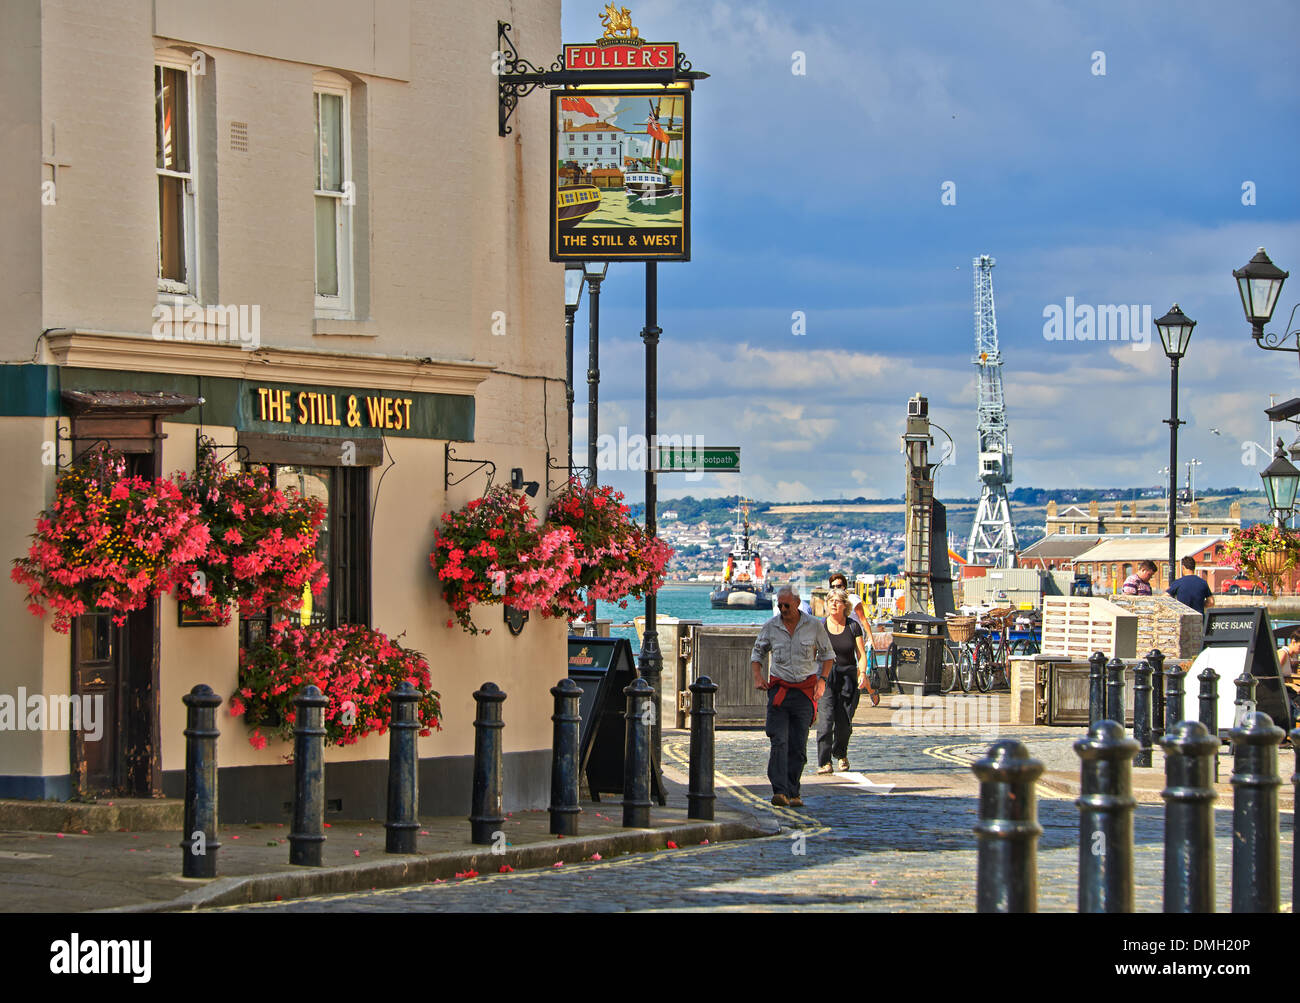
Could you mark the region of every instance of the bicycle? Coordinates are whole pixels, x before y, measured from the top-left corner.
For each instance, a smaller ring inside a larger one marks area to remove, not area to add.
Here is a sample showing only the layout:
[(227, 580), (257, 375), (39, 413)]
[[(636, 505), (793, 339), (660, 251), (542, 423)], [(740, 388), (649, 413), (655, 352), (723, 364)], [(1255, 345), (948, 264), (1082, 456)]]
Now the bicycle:
[(1012, 621), (1018, 618), (1017, 611), (1011, 608), (990, 610), (984, 617), (989, 627), (977, 627), (973, 651), (975, 684), (980, 692), (987, 692), (995, 687), (1009, 687), (1009, 664), (1012, 657), (1036, 654), (1040, 648), (1031, 636), (1010, 640)]
[(974, 642), (977, 634), (977, 619), (973, 616), (959, 616), (949, 615), (946, 623), (949, 640), (944, 643), (945, 671), (951, 663), (952, 681), (946, 690), (942, 685), (943, 678), (941, 674), (941, 688), (943, 692), (950, 692), (954, 684), (959, 687), (963, 693), (969, 692), (976, 687)]

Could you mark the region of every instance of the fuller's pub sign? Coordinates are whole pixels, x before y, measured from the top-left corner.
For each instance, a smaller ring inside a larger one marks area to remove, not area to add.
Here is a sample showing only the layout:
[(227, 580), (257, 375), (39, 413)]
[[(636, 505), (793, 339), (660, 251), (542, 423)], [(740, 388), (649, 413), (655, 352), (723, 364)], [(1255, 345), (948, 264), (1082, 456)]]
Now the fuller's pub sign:
[[(676, 73), (681, 61), (677, 43), (655, 43), (642, 40), (627, 8), (608, 4), (601, 18), (606, 33), (594, 43), (564, 45), (563, 67), (594, 82), (551, 92), (551, 261), (600, 260), (643, 261), (689, 260), (690, 136), (690, 85), (635, 88), (637, 70), (649, 73)], [(603, 73), (616, 74), (619, 86), (602, 88), (597, 82)]]

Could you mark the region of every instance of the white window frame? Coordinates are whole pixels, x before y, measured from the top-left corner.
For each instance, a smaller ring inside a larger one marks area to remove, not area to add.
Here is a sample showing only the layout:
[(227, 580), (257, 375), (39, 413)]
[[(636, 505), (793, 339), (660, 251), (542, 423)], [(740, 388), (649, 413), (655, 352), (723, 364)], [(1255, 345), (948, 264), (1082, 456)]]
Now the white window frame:
[[(173, 50), (155, 52), (154, 66), (185, 71), (187, 98), (186, 104), (189, 172), (177, 172), (155, 167), (155, 218), (157, 292), (161, 300), (179, 296), (185, 297), (197, 304), (201, 302), (199, 284), (201, 243), (198, 238), (198, 201), (194, 61), (189, 55)], [(157, 180), (159, 176), (170, 176), (184, 179), (183, 235), (184, 257), (187, 281), (181, 282), (161, 277), (161, 215), (158, 203)], [(154, 93), (155, 131), (157, 128), (157, 109), (158, 95)]]
[[(352, 319), (354, 307), (354, 256), (352, 242), (354, 205), (348, 205), (344, 192), (313, 189), (313, 246), (312, 251), (315, 316), (330, 319)], [(315, 271), (316, 256), (314, 223), (316, 197), (332, 197), (337, 199), (336, 214), (336, 266), (338, 278), (338, 295), (332, 296), (315, 292), (318, 281)], [(351, 86), (345, 79), (334, 74), (318, 74), (313, 83), (312, 113), (318, 116), (316, 95), (324, 94), (342, 97), (341, 117), (342, 179), (345, 188), (352, 183), (355, 203), (355, 183), (352, 176), (352, 158), (350, 120)], [(315, 150), (317, 165), (313, 172), (320, 167), (320, 148)], [(313, 135), (317, 123), (313, 124)]]

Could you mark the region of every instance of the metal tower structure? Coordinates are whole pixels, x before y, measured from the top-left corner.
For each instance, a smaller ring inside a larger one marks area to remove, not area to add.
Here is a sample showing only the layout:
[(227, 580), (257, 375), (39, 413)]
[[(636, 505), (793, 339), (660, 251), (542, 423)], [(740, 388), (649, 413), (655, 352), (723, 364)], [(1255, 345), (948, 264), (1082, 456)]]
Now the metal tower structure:
[(982, 255), (973, 260), (975, 301), (976, 364), (978, 376), (978, 472), (982, 487), (980, 498), (967, 548), (967, 560), (973, 564), (1004, 568), (1015, 567), (1017, 543), (1005, 486), (1012, 481), (1012, 449), (1008, 435), (992, 282), (993, 256)]

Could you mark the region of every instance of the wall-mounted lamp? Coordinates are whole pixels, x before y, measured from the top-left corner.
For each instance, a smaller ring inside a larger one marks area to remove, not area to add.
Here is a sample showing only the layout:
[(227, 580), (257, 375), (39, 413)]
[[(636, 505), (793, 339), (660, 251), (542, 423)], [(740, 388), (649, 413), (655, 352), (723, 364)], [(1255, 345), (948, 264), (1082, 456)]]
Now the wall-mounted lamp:
[(535, 497), (538, 493), (540, 486), (539, 481), (524, 481), (522, 468), (517, 467), (511, 469), (511, 488), (514, 490), (524, 490), (529, 497)]

